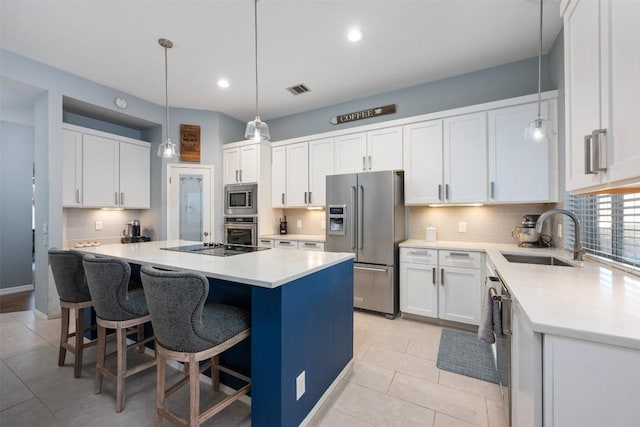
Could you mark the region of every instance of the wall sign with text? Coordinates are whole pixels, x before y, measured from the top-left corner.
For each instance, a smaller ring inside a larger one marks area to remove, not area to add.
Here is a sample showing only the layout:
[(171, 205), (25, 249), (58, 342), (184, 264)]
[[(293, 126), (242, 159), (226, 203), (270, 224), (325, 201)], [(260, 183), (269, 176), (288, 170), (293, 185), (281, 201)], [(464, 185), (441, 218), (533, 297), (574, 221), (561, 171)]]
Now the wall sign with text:
[(190, 125), (180, 124), (180, 160), (190, 162), (200, 162), (200, 126), (196, 125)]
[(335, 125), (354, 121), (364, 119), (371, 118), (383, 115), (395, 113), (396, 111), (396, 104), (390, 104), (384, 106), (372, 108), (355, 112), (343, 114), (332, 118), (329, 122)]

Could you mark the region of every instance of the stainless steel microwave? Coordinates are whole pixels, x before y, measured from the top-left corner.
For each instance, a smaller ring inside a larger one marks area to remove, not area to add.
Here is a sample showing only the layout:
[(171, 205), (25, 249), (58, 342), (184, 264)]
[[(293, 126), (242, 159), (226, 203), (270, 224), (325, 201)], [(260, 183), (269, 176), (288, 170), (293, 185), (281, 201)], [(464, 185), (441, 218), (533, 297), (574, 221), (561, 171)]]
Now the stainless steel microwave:
[(257, 184), (229, 184), (224, 187), (225, 199), (225, 215), (257, 215)]

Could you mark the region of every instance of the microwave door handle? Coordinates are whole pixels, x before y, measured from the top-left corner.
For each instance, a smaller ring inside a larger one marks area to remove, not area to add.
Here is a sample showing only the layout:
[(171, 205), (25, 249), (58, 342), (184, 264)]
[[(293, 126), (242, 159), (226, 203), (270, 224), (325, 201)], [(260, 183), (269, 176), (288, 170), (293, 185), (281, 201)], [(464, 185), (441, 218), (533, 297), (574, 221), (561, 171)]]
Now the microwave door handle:
[(352, 192), (352, 199), (351, 208), (353, 212), (351, 219), (350, 230), (352, 239), (352, 243), (351, 247), (354, 251), (356, 248), (356, 231), (355, 227), (357, 219), (356, 214), (357, 216), (356, 209), (356, 201), (357, 197), (356, 195), (357, 191), (355, 186), (351, 186)]

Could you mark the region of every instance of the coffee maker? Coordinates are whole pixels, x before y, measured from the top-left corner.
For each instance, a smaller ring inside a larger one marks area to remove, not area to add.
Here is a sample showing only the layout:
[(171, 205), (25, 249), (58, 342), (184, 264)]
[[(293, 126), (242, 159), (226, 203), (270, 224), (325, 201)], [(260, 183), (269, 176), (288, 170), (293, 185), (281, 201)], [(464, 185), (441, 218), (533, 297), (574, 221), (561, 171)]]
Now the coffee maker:
[(139, 220), (131, 220), (125, 224), (125, 229), (123, 229), (123, 236), (121, 240), (122, 243), (134, 243), (148, 241), (151, 239), (141, 235), (141, 228)]

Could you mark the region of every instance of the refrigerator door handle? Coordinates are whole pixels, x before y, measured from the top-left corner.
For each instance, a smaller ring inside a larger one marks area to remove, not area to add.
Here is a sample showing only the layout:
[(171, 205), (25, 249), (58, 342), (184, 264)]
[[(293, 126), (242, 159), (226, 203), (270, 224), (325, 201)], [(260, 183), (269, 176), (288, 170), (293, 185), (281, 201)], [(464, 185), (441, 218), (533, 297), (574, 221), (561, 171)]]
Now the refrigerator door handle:
[(351, 186), (352, 192), (352, 200), (351, 207), (352, 205), (353, 214), (351, 217), (351, 223), (350, 227), (352, 239), (352, 243), (351, 247), (354, 251), (356, 248), (356, 231), (355, 227), (357, 218), (356, 208), (356, 204), (357, 196), (356, 197), (357, 190), (355, 186)]
[(359, 189), (358, 212), (359, 215), (358, 220), (358, 238), (359, 246), (358, 244), (359, 249), (363, 249), (363, 229), (364, 207), (364, 189), (362, 185), (359, 185)]

